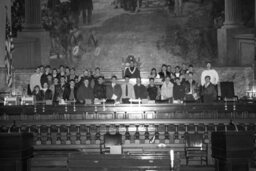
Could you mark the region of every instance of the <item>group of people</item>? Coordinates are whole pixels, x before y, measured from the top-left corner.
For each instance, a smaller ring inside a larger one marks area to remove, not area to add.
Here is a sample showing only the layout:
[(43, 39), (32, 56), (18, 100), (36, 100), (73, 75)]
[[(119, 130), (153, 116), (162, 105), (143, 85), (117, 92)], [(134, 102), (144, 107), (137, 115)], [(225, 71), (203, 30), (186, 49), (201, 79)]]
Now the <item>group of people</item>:
[[(184, 101), (189, 101), (193, 102), (198, 101), (209, 103), (213, 102), (217, 100), (218, 89), (217, 87), (219, 80), (219, 76), (216, 70), (212, 69), (211, 63), (207, 63), (207, 67), (201, 74), (201, 81), (199, 84), (194, 78), (194, 70), (193, 65), (186, 66), (188, 65), (182, 63), (182, 66), (175, 66), (174, 68), (170, 65), (163, 64), (160, 72), (157, 72), (156, 68), (152, 68), (149, 77), (149, 84), (147, 90), (139, 90), (143, 94), (147, 94), (148, 99), (153, 100), (170, 101), (178, 103), (182, 103)], [(135, 66), (133, 61), (130, 61), (130, 65), (125, 69), (124, 73), (126, 79), (126, 83), (128, 83), (128, 78), (137, 78), (137, 84), (140, 84), (140, 74), (139, 69)], [(156, 80), (158, 80), (158, 85), (155, 84)], [(133, 99), (133, 96), (128, 97)], [(147, 96), (143, 96), (144, 99)], [(134, 89), (135, 93), (137, 91)]]
[[(125, 69), (124, 80), (121, 84), (116, 76), (112, 76), (110, 81), (108, 84), (101, 72), (100, 68), (97, 67), (93, 72), (85, 69), (81, 75), (77, 75), (75, 68), (71, 68), (61, 65), (58, 69), (47, 66), (41, 66), (37, 67), (35, 72), (31, 75), (29, 87), (30, 91), (28, 94), (33, 95), (37, 101), (44, 101), (49, 100), (54, 103), (58, 103), (62, 100), (67, 101), (74, 101), (83, 104), (91, 104), (97, 101), (106, 100), (123, 103), (129, 103), (129, 99), (145, 99), (154, 101), (180, 103), (184, 101), (197, 101), (200, 99), (206, 103), (214, 102), (217, 98), (217, 89), (216, 87), (219, 80), (218, 73), (213, 69), (211, 69), (211, 64), (207, 63), (207, 69), (202, 72), (201, 77), (201, 86), (194, 80), (194, 70), (192, 65), (187, 66), (182, 63), (182, 67), (176, 66), (173, 71), (171, 66), (163, 64), (160, 73), (153, 67), (148, 78), (149, 82), (147, 86), (143, 85), (140, 75), (140, 70), (135, 66), (133, 61), (130, 61), (130, 65)], [(136, 84), (134, 85), (130, 83), (130, 79), (136, 79)]]

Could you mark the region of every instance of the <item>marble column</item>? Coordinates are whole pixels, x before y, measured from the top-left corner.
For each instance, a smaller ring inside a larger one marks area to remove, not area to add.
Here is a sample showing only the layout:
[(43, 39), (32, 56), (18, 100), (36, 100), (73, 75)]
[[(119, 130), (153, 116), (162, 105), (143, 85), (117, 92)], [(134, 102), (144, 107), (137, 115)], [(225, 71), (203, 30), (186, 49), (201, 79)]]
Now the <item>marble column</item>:
[(7, 15), (9, 15), (10, 20), (11, 18), (11, 0), (0, 0), (0, 80), (3, 80), (0, 83), (0, 91), (5, 91), (7, 86), (6, 85), (5, 79), (6, 79), (5, 61), (5, 42), (6, 28), (5, 30), (6, 24), (6, 6), (7, 8)]
[(41, 29), (41, 4), (40, 0), (25, 0), (25, 20), (24, 29)]
[(20, 46), (16, 46), (15, 52), (15, 56), (16, 64), (20, 66), (19, 67), (23, 68), (30, 67), (34, 67), (41, 64), (45, 65), (49, 64), (49, 59), (50, 43), (49, 32), (45, 31), (42, 26), (41, 23), (41, 1), (43, 0), (25, 0), (25, 24), (23, 25), (24, 29), (23, 28), (22, 32), (18, 33), (18, 36), (16, 40)]
[(254, 33), (255, 43), (255, 47), (254, 62), (254, 80), (256, 80), (256, 0), (254, 2), (254, 7), (255, 5), (254, 10), (255, 8), (254, 12), (255, 14), (254, 23)]
[(242, 12), (241, 5), (242, 1), (240, 0), (225, 0), (225, 19), (224, 26), (229, 27), (234, 27), (241, 26), (243, 24), (242, 19)]
[(243, 26), (242, 16), (241, 11), (242, 0), (225, 0), (225, 20), (224, 24), (222, 28), (218, 29), (218, 38), (217, 36), (218, 42), (218, 60), (221, 65), (239, 66), (243, 64), (242, 63), (240, 57), (240, 53), (237, 49), (237, 44), (236, 39), (235, 39), (237, 35), (246, 34), (250, 33), (251, 31)]
[(254, 7), (255, 11), (254, 9), (255, 16), (254, 21), (255, 31), (256, 33), (256, 0), (254, 2), (255, 9)]
[[(10, 20), (11, 22), (11, 1), (9, 0), (0, 0), (0, 68), (6, 66), (4, 65), (5, 51), (5, 41), (6, 29), (5, 31), (6, 23), (6, 14), (8, 15), (9, 15), (8, 17)], [(7, 10), (7, 14), (6, 12), (6, 8)]]

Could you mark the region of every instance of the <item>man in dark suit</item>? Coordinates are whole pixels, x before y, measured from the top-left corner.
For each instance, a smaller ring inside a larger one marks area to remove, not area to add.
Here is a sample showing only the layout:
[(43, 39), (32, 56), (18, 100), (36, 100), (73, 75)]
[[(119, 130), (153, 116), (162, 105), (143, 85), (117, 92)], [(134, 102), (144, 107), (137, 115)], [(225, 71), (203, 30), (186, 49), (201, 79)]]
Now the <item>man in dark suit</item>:
[(96, 82), (98, 83), (96, 84), (95, 84), (94, 88), (93, 92), (94, 90), (94, 98), (97, 99), (101, 100), (102, 99), (106, 99), (106, 86), (102, 83), (104, 83), (104, 78), (101, 76), (99, 76)]
[(66, 100), (71, 101), (76, 100), (77, 88), (75, 85), (75, 81), (71, 79), (69, 82), (69, 86), (66, 86), (63, 93), (63, 99)]
[(91, 20), (93, 7), (93, 3), (92, 0), (80, 0), (80, 4), (79, 2), (80, 7), (80, 11), (82, 11), (83, 19), (83, 24), (91, 24)]
[(211, 77), (209, 76), (205, 76), (205, 83), (202, 88), (202, 92), (203, 102), (206, 103), (211, 103), (215, 102), (217, 98), (217, 94), (215, 86), (209, 81), (211, 81)]
[(130, 78), (140, 78), (140, 71), (139, 70), (135, 65), (133, 60), (131, 60), (130, 63), (129, 68), (128, 66), (125, 70), (125, 74), (124, 75), (129, 77)]
[(146, 87), (142, 84), (141, 83), (141, 78), (137, 78), (136, 81), (136, 85), (134, 85), (135, 97), (137, 99), (147, 99), (148, 95), (148, 93)]
[(122, 90), (120, 85), (116, 83), (117, 78), (116, 76), (112, 76), (111, 81), (112, 81), (111, 85), (107, 86), (106, 91), (107, 100), (108, 99), (114, 100), (116, 101), (120, 101), (120, 99), (122, 95)]

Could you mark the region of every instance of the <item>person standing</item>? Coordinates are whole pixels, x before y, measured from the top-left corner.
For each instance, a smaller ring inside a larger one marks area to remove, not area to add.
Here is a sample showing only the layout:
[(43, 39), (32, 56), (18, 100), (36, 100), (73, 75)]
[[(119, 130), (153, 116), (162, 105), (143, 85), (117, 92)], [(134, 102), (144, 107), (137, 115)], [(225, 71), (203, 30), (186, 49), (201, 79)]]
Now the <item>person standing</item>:
[(206, 103), (211, 103), (215, 102), (217, 98), (217, 94), (215, 86), (212, 84), (210, 80), (211, 80), (211, 77), (209, 76), (205, 76), (205, 83), (203, 87), (202, 88), (202, 92), (203, 102)]
[(167, 65), (163, 64), (161, 68), (161, 72), (159, 72), (159, 74), (160, 78), (164, 81), (167, 76), (171, 77), (170, 76), (170, 74), (167, 70)]
[(94, 88), (93, 92), (94, 90), (94, 99), (103, 100), (101, 99), (106, 99), (106, 86), (102, 83), (104, 83), (104, 78), (103, 76), (99, 76), (98, 78), (97, 76), (97, 84), (95, 84)]
[(154, 82), (154, 78), (150, 78), (149, 80), (149, 84), (147, 89), (149, 100), (156, 100), (158, 95), (158, 87), (156, 86)]
[(93, 90), (89, 84), (89, 80), (90, 79), (87, 78), (83, 79), (83, 84), (81, 84), (77, 91), (77, 95), (76, 96), (79, 103), (86, 104), (92, 104), (94, 96), (93, 94)]
[(120, 101), (122, 94), (122, 90), (120, 85), (118, 84), (117, 83), (117, 78), (116, 76), (112, 76), (111, 81), (112, 81), (111, 85), (107, 86), (106, 91), (107, 100), (108, 99), (114, 100), (116, 101)]
[(184, 101), (185, 93), (185, 87), (182, 83), (181, 85), (181, 81), (180, 78), (176, 77), (175, 79), (175, 83), (173, 89), (173, 99), (179, 102), (180, 103)]
[(75, 81), (71, 79), (69, 82), (69, 85), (65, 87), (63, 94), (63, 99), (65, 100), (72, 101), (76, 100), (77, 91), (77, 87), (75, 87)]
[(170, 76), (167, 76), (165, 79), (165, 80), (161, 88), (161, 100), (172, 100), (173, 96), (173, 84), (170, 80)]
[(136, 85), (134, 85), (135, 97), (137, 99), (147, 99), (148, 95), (147, 88), (142, 84), (141, 83), (141, 78), (137, 78), (136, 81)]
[(31, 75), (30, 80), (30, 89), (32, 93), (34, 91), (34, 87), (36, 86), (40, 86), (38, 87), (41, 88), (41, 80), (40, 82), (42, 74), (40, 71), (40, 67), (37, 67), (35, 73)]
[(201, 77), (201, 84), (202, 86), (205, 85), (205, 78), (206, 76), (210, 76), (210, 82), (214, 85), (216, 86), (218, 84), (219, 80), (219, 76), (216, 70), (211, 68), (213, 67), (212, 66), (210, 62), (208, 62), (207, 65), (207, 69), (202, 72)]
[(79, 2), (80, 8), (80, 12), (82, 12), (83, 20), (83, 24), (91, 24), (92, 12), (93, 8), (93, 4), (92, 0), (80, 0), (80, 4)]
[(122, 91), (122, 100), (123, 102), (128, 100), (131, 99), (135, 99), (134, 87), (133, 86), (130, 82), (129, 84), (129, 77), (127, 76), (125, 76), (125, 84), (123, 84), (121, 85)]

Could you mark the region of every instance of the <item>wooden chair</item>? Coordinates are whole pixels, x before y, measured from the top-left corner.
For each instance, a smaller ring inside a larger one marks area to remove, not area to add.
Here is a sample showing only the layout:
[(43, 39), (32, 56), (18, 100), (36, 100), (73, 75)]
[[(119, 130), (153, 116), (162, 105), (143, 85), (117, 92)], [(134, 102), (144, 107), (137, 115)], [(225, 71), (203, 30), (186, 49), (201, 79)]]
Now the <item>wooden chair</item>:
[(185, 135), (185, 151), (186, 165), (188, 165), (190, 159), (191, 160), (196, 160), (200, 159), (201, 164), (201, 166), (204, 160), (206, 163), (207, 166), (208, 164), (208, 144), (204, 143), (203, 138), (203, 134), (196, 133), (194, 134), (189, 134)]
[(238, 96), (235, 95), (234, 87), (234, 83), (232, 82), (220, 82), (220, 87), (221, 95), (219, 98), (218, 96), (219, 100), (228, 101), (238, 101)]

